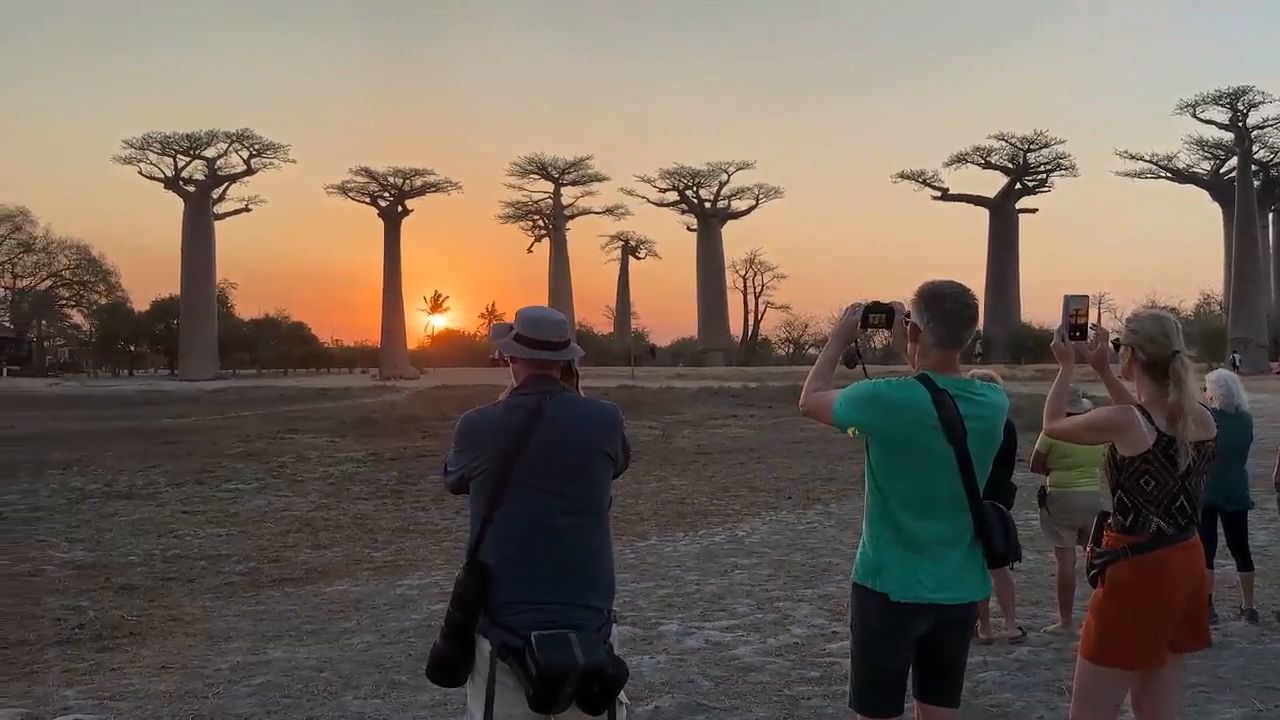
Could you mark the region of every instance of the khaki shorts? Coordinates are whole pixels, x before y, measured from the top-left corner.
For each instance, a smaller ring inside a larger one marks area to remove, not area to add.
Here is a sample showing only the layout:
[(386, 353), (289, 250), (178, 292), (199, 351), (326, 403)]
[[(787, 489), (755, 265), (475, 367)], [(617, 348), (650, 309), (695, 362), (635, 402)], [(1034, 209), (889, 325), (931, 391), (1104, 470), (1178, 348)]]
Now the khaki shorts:
[(1051, 490), (1047, 493), (1045, 506), (1039, 509), (1039, 521), (1042, 534), (1048, 542), (1057, 548), (1083, 547), (1087, 545), (1094, 521), (1103, 504), (1100, 492), (1093, 490), (1061, 490), (1057, 491)]
[[(592, 720), (575, 706), (565, 713), (553, 716), (537, 715), (530, 711), (526, 702), (524, 691), (518, 679), (505, 663), (497, 662), (496, 669), (494, 702), (491, 718), (495, 720)], [(477, 636), (474, 667), (467, 684), (467, 709), (466, 720), (485, 720), (485, 698), (491, 649), (488, 639)], [(627, 720), (626, 707), (629, 703), (624, 692), (617, 699), (616, 714), (618, 720)], [(620, 652), (615, 628), (612, 640), (615, 652)]]

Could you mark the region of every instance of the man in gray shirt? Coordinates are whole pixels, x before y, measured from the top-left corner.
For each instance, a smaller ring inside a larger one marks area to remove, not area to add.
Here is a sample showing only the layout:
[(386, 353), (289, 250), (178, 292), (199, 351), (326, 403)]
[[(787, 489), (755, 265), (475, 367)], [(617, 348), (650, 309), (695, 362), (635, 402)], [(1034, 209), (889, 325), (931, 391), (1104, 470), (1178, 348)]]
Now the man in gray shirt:
[[(492, 470), (517, 433), (541, 410), (528, 444), (518, 462), (478, 556), (489, 567), (490, 587), (468, 691), (468, 717), (477, 720), (538, 719), (528, 708), (519, 681), (503, 663), (490, 663), (491, 644), (487, 636), (497, 632), (517, 637), (544, 630), (579, 630), (611, 637), (615, 583), (610, 516), (613, 483), (629, 466), (630, 450), (620, 409), (612, 403), (582, 396), (575, 385), (566, 384), (583, 352), (571, 339), (566, 317), (551, 308), (534, 306), (519, 310), (513, 324), (497, 324), (492, 332), (499, 351), (509, 360), (513, 384), (496, 403), (470, 410), (459, 420), (443, 474), (444, 484), (453, 494), (469, 494), (471, 537), (473, 541), (493, 487)], [(558, 718), (586, 717), (575, 708)], [(493, 699), (487, 715), (484, 698), (491, 691)], [(621, 695), (616, 717), (626, 717)]]

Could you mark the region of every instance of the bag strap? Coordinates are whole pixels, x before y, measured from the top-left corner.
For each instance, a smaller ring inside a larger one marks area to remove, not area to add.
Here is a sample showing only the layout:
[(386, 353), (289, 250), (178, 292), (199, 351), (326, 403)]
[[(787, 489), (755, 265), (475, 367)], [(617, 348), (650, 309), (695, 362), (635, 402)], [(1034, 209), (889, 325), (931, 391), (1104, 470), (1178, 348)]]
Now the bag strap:
[(976, 535), (985, 548), (985, 524), (981, 510), (982, 504), (981, 492), (978, 485), (976, 473), (967, 440), (967, 430), (957, 404), (951, 394), (939, 386), (933, 378), (923, 372), (913, 377), (928, 391), (943, 431), (954, 453), (962, 481)]
[(493, 469), (492, 482), (485, 509), (474, 539), (468, 548), (467, 561), (474, 562), (497, 513), (501, 507), (515, 471), (552, 399), (564, 391), (555, 391), (542, 397), (515, 434)]

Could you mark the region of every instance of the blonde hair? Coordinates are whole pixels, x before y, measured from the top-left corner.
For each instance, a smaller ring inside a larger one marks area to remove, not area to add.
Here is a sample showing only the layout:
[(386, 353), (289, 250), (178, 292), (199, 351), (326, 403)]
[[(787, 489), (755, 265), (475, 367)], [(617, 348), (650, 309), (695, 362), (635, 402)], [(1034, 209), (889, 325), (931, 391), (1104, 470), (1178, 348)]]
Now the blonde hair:
[(1221, 368), (1210, 372), (1205, 378), (1210, 404), (1215, 408), (1229, 412), (1249, 412), (1249, 399), (1241, 381), (1235, 373)]
[(987, 369), (972, 369), (965, 374), (967, 378), (981, 381), (996, 385), (1002, 388), (1006, 387), (1003, 380), (997, 372)]
[(1166, 311), (1148, 308), (1135, 311), (1126, 320), (1120, 342), (1135, 354), (1134, 360), (1148, 378), (1165, 390), (1168, 403), (1168, 416), (1177, 444), (1179, 466), (1184, 469), (1190, 463), (1192, 442), (1193, 418), (1198, 401), (1198, 391), (1194, 376), (1194, 369), (1185, 342), (1181, 325), (1175, 317)]

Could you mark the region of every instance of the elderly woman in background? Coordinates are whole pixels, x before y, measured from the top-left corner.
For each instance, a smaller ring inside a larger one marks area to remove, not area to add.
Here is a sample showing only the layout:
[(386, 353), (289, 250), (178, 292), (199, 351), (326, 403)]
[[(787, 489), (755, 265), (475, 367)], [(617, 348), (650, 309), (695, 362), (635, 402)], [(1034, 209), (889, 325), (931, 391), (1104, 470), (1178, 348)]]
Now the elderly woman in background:
[[(1041, 433), (1029, 462), (1031, 472), (1046, 476), (1045, 482), (1038, 491), (1039, 517), (1041, 533), (1053, 547), (1056, 564), (1056, 592), (1059, 617), (1058, 622), (1045, 628), (1048, 633), (1075, 633), (1074, 606), (1076, 583), (1076, 547), (1086, 548), (1094, 520), (1100, 510), (1109, 509), (1110, 503), (1101, 490), (1102, 465), (1106, 446), (1086, 446), (1052, 439)], [(1066, 407), (1067, 417), (1081, 416), (1093, 410), (1092, 401), (1073, 389)]]
[(1252, 624), (1259, 623), (1259, 613), (1254, 602), (1254, 566), (1248, 541), (1248, 512), (1254, 506), (1250, 496), (1247, 463), (1254, 437), (1253, 420), (1248, 408), (1248, 399), (1238, 376), (1231, 371), (1220, 369), (1206, 375), (1206, 399), (1218, 428), (1217, 451), (1206, 486), (1199, 530), (1209, 576), (1209, 602), (1211, 623), (1219, 619), (1213, 604), (1214, 564), (1218, 543), (1218, 526), (1220, 522), (1227, 546), (1234, 560), (1238, 574), (1241, 597), (1238, 616)]
[[(983, 492), (983, 499), (1003, 506), (1007, 510), (1012, 511), (1017, 490), (1013, 477), (1017, 462), (1017, 430), (1011, 419), (1007, 418), (1004, 426), (1002, 443), (997, 452)], [(1004, 638), (1011, 643), (1020, 643), (1026, 639), (1027, 633), (1018, 623), (1016, 613), (1016, 587), (1011, 567), (989, 568), (994, 593), (1004, 620)], [(995, 639), (991, 626), (990, 599), (979, 603), (979, 622), (974, 635), (980, 644), (992, 644)], [(969, 378), (987, 382), (1004, 388), (1003, 379), (993, 370), (975, 369), (966, 374)]]

